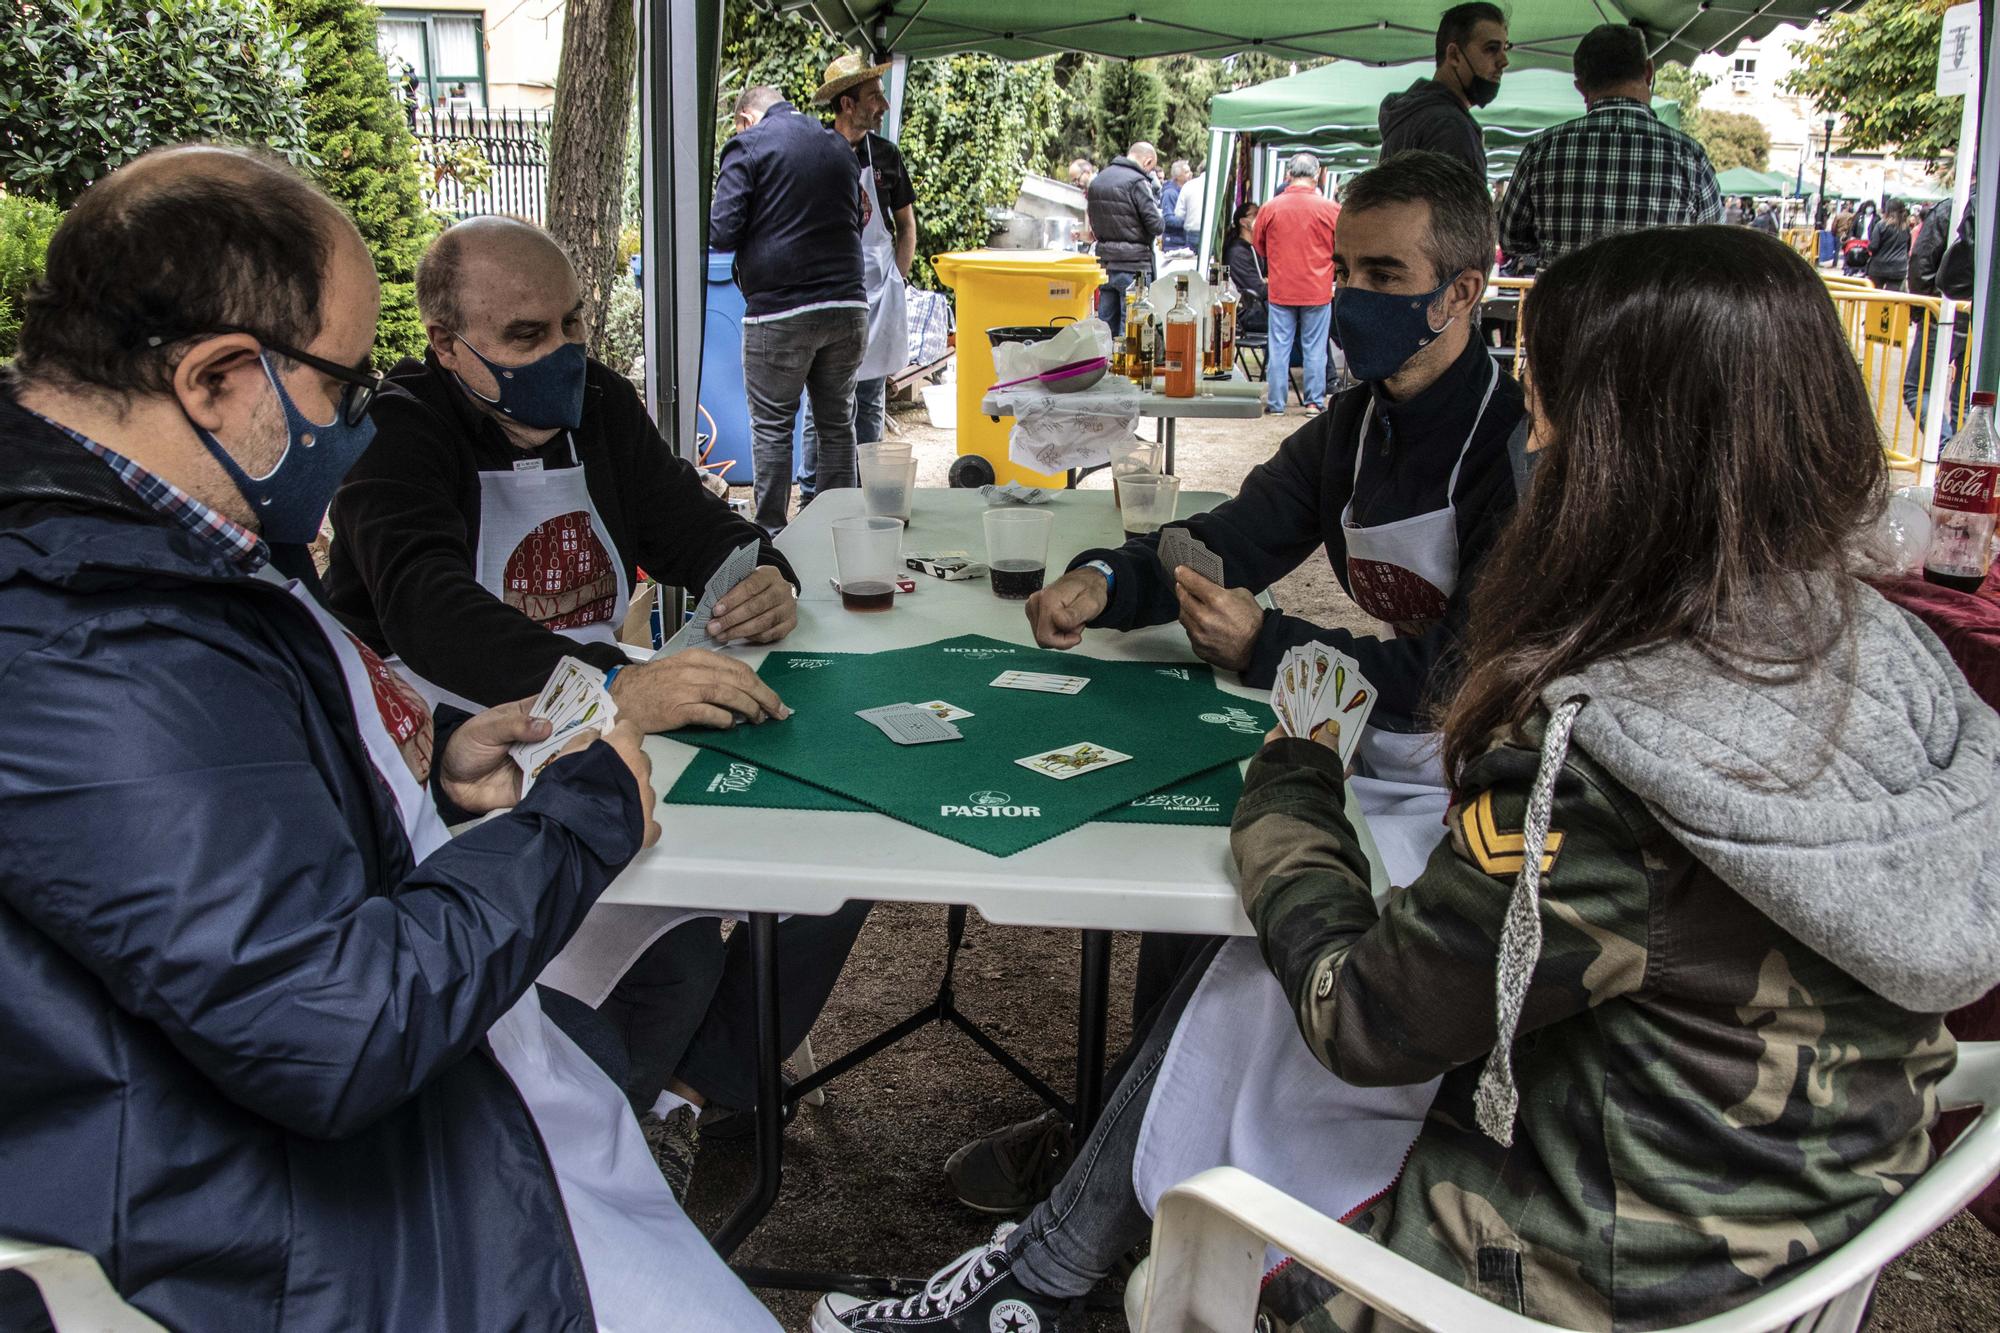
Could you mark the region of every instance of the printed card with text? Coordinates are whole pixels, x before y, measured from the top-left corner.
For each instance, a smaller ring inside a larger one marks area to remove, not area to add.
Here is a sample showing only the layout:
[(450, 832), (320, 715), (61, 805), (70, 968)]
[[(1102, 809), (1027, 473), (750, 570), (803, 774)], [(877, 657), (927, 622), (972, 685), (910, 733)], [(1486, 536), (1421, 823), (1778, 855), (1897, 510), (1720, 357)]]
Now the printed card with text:
[(1016, 764), (1057, 780), (1066, 780), (1129, 760), (1131, 756), (1094, 743), (1079, 742), (1018, 759)]

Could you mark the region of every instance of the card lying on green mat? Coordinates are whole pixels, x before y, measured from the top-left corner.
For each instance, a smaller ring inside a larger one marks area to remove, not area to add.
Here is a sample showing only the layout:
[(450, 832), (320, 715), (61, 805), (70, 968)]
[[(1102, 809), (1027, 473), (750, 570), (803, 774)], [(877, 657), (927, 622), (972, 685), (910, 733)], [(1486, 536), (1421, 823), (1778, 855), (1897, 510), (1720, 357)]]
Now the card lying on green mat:
[[(1208, 668), (1200, 664), (1106, 661), (970, 635), (912, 648), (869, 654), (772, 652), (759, 672), (795, 712), (789, 720), (718, 731), (688, 729), (673, 738), (863, 805), (994, 855), (1007, 856), (1070, 829), (1254, 753), (1275, 719), (1265, 704), (1220, 693)], [(928, 743), (904, 744), (860, 714), (898, 704), (925, 705), (957, 734)], [(1140, 806), (1170, 823), (1167, 805)]]
[[(715, 752), (704, 751), (695, 757), (663, 798), (664, 803), (803, 810), (867, 811), (866, 806), (817, 787)], [(1096, 816), (1091, 822), (1149, 823), (1200, 826), (1228, 826), (1243, 785), (1238, 764), (1231, 762)]]

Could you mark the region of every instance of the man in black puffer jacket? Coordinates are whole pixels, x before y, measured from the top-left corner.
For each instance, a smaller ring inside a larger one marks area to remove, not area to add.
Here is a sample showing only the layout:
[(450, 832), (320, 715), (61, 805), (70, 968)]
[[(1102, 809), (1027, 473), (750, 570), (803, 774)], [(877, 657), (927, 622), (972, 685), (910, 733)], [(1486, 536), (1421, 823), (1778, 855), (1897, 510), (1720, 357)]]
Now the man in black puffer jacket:
[[(1939, 296), (1948, 301), (1970, 300), (1972, 293), (1972, 236), (1976, 197), (1975, 184), (1954, 237), (1951, 226), (1952, 200), (1939, 201), (1927, 214), (1911, 250), (1908, 285), (1913, 294)], [(1939, 353), (1935, 345), (1937, 328), (1925, 311), (1913, 323), (1913, 339), (1903, 385), (1903, 399), (1921, 431), (1928, 420), (1929, 395)], [(1947, 397), (1940, 438), (1947, 438), (1957, 430), (1960, 403), (1957, 386), (1964, 361), (1970, 325), (1969, 315), (1961, 313), (1954, 319), (1949, 347), (1944, 354)]]
[(1108, 277), (1098, 294), (1098, 313), (1111, 327), (1114, 335), (1122, 335), (1124, 295), (1135, 281), (1150, 282), (1153, 271), (1152, 244), (1165, 231), (1153, 171), (1157, 163), (1156, 149), (1146, 142), (1137, 142), (1094, 177), (1087, 191), (1088, 222), (1097, 239), (1096, 254)]

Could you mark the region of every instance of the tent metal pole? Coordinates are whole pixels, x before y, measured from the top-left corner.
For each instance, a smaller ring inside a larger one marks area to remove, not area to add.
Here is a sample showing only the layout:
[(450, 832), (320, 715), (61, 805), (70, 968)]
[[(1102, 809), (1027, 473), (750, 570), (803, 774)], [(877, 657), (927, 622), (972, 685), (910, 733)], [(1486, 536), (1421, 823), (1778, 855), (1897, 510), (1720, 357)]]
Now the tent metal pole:
[(1215, 248), (1216, 224), (1218, 209), (1227, 207), (1226, 192), (1223, 188), (1222, 174), (1234, 144), (1235, 132), (1211, 129), (1210, 143), (1202, 202), (1205, 216), (1199, 220), (1200, 230), (1198, 248), (1200, 271), (1206, 275)]
[(1972, 388), (1990, 392), (2000, 387), (2000, 330), (1995, 327), (1994, 297), (1996, 278), (2000, 278), (2000, 249), (1993, 231), (2000, 213), (2000, 190), (1992, 183), (2000, 181), (2000, 41), (1988, 41), (1984, 68), (1976, 80), (1981, 107), (1978, 137), (1978, 173), (1988, 187), (1979, 192), (1975, 217), (1976, 282), (1969, 363), (1977, 368)]
[[(1936, 328), (1936, 339), (1929, 364), (1931, 389), (1926, 407), (1920, 456), (1919, 485), (1930, 485), (1941, 444), (1944, 421), (1951, 393), (1947, 378), (1949, 351), (1957, 322), (1956, 302), (1949, 297), (1941, 297), (1941, 313)], [(1963, 98), (1960, 132), (1954, 163), (1954, 191), (1945, 226), (1950, 227), (1965, 216), (1972, 172), (1970, 167), (1979, 153), (1979, 111), (1985, 83), (1975, 62), (1968, 88)]]
[(649, 412), (677, 453), (693, 461), (697, 454), (696, 417), (705, 313), (705, 259), (701, 185), (711, 170), (702, 153), (701, 100), (714, 97), (714, 89), (701, 86), (697, 13), (701, 5), (717, 5), (720, 0), (646, 0), (642, 13), (641, 52), (642, 188), (646, 206), (643, 219), (645, 391)]

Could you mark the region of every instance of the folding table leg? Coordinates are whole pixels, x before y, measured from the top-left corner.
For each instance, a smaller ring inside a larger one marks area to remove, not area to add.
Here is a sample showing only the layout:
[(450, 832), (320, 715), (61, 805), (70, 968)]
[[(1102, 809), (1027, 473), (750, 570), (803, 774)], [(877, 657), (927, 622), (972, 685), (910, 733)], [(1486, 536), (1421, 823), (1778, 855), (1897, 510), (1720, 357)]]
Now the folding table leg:
[(779, 1194), (783, 1171), (783, 1098), (778, 1000), (777, 914), (751, 912), (746, 927), (750, 933), (757, 1037), (756, 1168), (751, 1190), (710, 1240), (720, 1256), (727, 1259), (770, 1210)]
[(1163, 419), (1163, 470), (1166, 475), (1176, 475), (1174, 471), (1175, 432), (1176, 418), (1167, 417)]
[(1104, 1093), (1106, 1031), (1112, 935), (1106, 930), (1083, 930), (1080, 968), (1075, 1117), (1074, 1131), (1078, 1142), (1086, 1135), (1101, 1111)]

